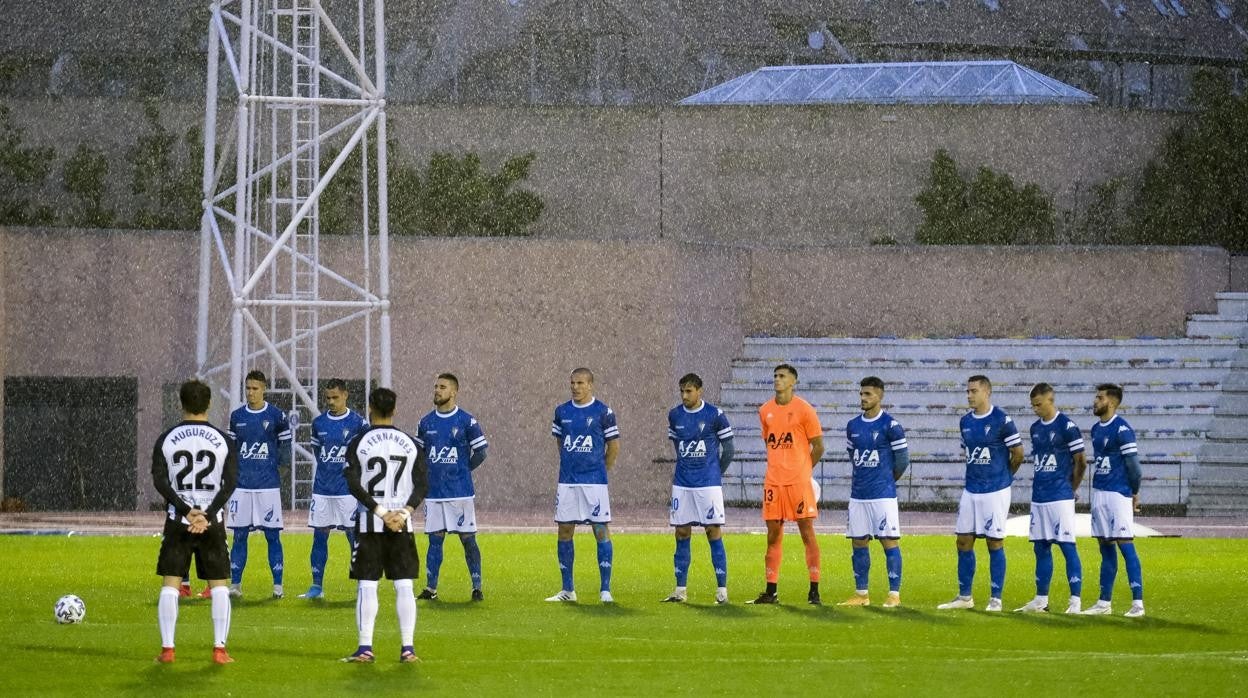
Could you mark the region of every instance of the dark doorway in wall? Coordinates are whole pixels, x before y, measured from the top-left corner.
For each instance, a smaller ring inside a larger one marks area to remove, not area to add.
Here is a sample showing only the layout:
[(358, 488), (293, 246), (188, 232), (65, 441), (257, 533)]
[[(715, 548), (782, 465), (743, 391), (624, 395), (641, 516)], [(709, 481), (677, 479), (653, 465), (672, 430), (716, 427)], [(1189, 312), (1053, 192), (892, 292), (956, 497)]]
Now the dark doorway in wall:
[(4, 381), (4, 495), (21, 499), (28, 510), (133, 510), (136, 506), (137, 379), (126, 377), (6, 377)]

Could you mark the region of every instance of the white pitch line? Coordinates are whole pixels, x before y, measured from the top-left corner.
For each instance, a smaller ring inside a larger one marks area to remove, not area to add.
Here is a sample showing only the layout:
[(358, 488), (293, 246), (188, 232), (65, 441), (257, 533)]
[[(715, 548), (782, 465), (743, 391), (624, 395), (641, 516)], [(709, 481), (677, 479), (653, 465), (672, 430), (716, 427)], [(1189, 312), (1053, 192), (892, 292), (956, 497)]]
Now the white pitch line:
[[(1237, 661), (1248, 661), (1248, 652), (1203, 652), (1148, 654), (1059, 652), (1053, 653), (1032, 653), (1025, 656), (1003, 656), (994, 649), (990, 655), (975, 657), (943, 657), (929, 659), (943, 664), (959, 663), (1032, 662), (1036, 661), (1096, 658), (1103, 659), (1152, 661), (1161, 660), (1185, 661), (1196, 659), (1229, 659)], [(616, 658), (516, 658), (512, 659), (486, 658), (474, 658), (455, 656), (455, 664), (499, 664), (512, 663), (557, 665), (568, 664), (686, 664), (691, 661), (689, 657)], [(759, 658), (756, 662), (767, 665), (782, 664), (804, 665), (811, 664), (835, 665), (840, 664), (862, 664), (863, 658), (856, 656), (840, 657), (781, 658), (773, 657)], [(738, 665), (749, 660), (738, 656), (724, 657), (711, 657), (699, 656), (698, 662), (714, 662)], [(911, 656), (906, 660), (912, 663), (924, 660)], [(982, 647), (976, 651), (987, 652)]]

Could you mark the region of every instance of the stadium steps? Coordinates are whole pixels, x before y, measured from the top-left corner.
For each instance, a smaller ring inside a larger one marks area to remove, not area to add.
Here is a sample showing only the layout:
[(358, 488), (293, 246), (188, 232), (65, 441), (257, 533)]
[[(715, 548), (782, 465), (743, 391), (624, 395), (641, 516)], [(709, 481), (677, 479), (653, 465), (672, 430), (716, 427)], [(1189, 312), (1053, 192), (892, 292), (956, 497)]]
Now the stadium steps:
[[(1213, 516), (1248, 516), (1248, 341), (1233, 359), (1231, 371), (1224, 382), (1221, 396), (1210, 424), (1209, 435), (1198, 454), (1200, 465), (1197, 478), (1189, 485), (1188, 515)], [(1232, 294), (1244, 299), (1233, 299), (1229, 304), (1239, 312), (1248, 307), (1248, 294)], [(1219, 299), (1219, 312), (1228, 301), (1221, 293)]]
[[(1035, 382), (1046, 381), (1056, 386), (1058, 407), (1087, 431), (1095, 420), (1090, 409), (1096, 383), (1120, 383), (1127, 394), (1121, 412), (1138, 431), (1145, 474), (1140, 498), (1146, 504), (1187, 504), (1205, 452), (1218, 434), (1248, 434), (1229, 408), (1242, 408), (1236, 393), (1225, 382), (1240, 364), (1248, 367), (1238, 336), (1217, 337), (1086, 339), (1038, 337), (1004, 339), (958, 338), (746, 338), (728, 381), (721, 385), (720, 403), (737, 432), (737, 458), (725, 478), (726, 495), (733, 500), (754, 501), (759, 496), (766, 461), (757, 419), (757, 406), (772, 397), (771, 374), (776, 363), (790, 363), (800, 371), (799, 393), (815, 406), (825, 427), (827, 453), (818, 471), (825, 502), (848, 499), (851, 470), (841, 436), (845, 422), (858, 414), (858, 380), (874, 374), (886, 382), (885, 408), (907, 428), (913, 466), (899, 483), (899, 498), (906, 503), (953, 503), (961, 493), (963, 472), (956, 421), (965, 413), (965, 379), (975, 373), (984, 373), (994, 381), (994, 402), (1014, 417), (1023, 433), (1034, 419), (1028, 395)], [(1026, 463), (1016, 478), (1015, 501), (1026, 501), (1030, 494), (1030, 474)], [(1240, 298), (1218, 298), (1220, 312), (1236, 309)], [(1227, 463), (1235, 456), (1220, 452), (1209, 463)], [(1220, 482), (1210, 492), (1226, 492)], [(1248, 385), (1243, 395), (1248, 406)]]
[(1189, 337), (1204, 337), (1241, 340), (1248, 339), (1248, 293), (1225, 292), (1216, 294), (1217, 310), (1216, 314), (1196, 314), (1189, 317), (1186, 330)]

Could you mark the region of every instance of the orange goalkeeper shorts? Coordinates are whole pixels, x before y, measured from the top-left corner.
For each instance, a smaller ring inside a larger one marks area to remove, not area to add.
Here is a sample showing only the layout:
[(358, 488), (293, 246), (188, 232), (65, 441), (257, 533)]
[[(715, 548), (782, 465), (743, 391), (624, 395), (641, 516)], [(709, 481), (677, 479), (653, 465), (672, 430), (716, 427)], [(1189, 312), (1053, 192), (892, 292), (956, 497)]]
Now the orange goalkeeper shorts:
[(812, 480), (807, 479), (803, 482), (791, 485), (778, 485), (764, 482), (763, 489), (762, 519), (767, 520), (794, 521), (802, 519), (814, 519), (818, 516), (817, 503)]

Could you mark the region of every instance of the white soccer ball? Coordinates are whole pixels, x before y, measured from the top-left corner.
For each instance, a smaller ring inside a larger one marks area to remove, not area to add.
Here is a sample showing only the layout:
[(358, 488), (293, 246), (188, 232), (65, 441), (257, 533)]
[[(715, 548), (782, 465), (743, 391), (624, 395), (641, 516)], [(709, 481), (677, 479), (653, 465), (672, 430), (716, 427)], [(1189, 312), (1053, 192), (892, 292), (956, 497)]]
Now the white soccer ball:
[(812, 477), (811, 482), (815, 500), (817, 504), (821, 499), (821, 487), (817, 479)]
[(54, 614), (58, 623), (65, 624), (72, 624), (81, 622), (84, 619), (86, 611), (85, 604), (82, 599), (75, 595), (70, 594), (61, 597), (56, 603), (54, 607)]

